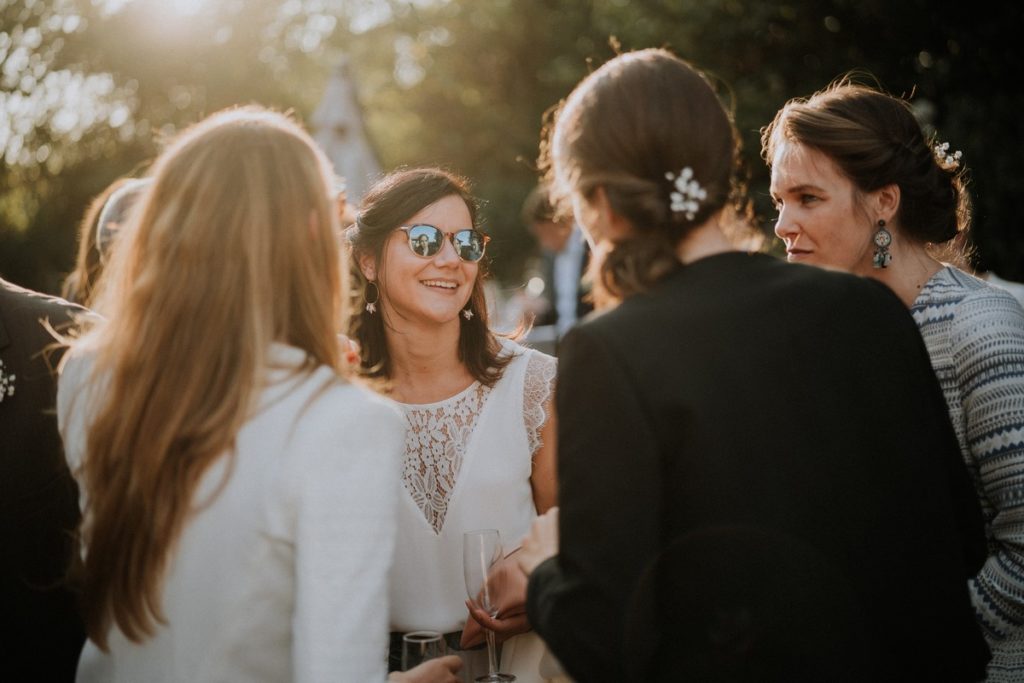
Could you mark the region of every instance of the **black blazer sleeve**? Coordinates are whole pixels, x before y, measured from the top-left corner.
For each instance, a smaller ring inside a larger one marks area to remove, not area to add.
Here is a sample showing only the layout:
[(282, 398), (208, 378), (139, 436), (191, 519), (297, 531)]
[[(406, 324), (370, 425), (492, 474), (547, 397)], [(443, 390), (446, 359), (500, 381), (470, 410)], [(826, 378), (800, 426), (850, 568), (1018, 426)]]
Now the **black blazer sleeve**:
[(0, 371), (12, 377), (15, 391), (0, 401), (0, 599), (4, 615), (0, 620), (0, 651), (4, 652), (3, 673), (32, 671), (34, 681), (73, 681), (84, 634), (74, 594), (63, 578), (78, 548), (74, 540), (79, 518), (78, 491), (65, 460), (55, 413), (56, 384), (54, 370), (60, 358), (60, 349), (48, 352), (55, 342), (43, 322), (64, 333), (73, 322), (73, 316), (85, 311), (61, 300), (22, 290), (0, 279)]
[[(590, 325), (571, 331), (560, 350), (557, 404), (559, 419), (560, 555), (540, 565), (531, 576), (528, 591), (528, 613), (532, 624), (570, 674), (579, 682), (624, 681), (623, 618), (630, 593), (638, 578), (638, 559), (654, 557), (658, 550), (661, 516), (659, 451), (649, 418), (621, 361), (602, 341)], [(618, 501), (614, 509), (608, 506), (610, 500)]]

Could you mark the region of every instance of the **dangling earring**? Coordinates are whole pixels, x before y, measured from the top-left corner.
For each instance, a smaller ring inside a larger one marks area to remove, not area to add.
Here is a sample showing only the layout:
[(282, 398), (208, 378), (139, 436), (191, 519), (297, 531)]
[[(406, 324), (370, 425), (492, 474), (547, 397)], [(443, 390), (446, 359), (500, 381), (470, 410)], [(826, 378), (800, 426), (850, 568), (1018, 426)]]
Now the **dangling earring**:
[(461, 312), (466, 321), (471, 320), (474, 315), (473, 310), (472, 312), (471, 308), (468, 307)]
[(886, 221), (880, 218), (877, 223), (879, 229), (874, 233), (873, 242), (876, 247), (873, 257), (873, 267), (877, 269), (885, 268), (889, 266), (892, 260), (892, 256), (888, 249), (892, 241), (892, 235), (886, 228)]
[[(374, 281), (368, 281), (364, 293), (365, 309), (368, 314), (373, 315), (377, 309), (376, 305), (380, 298), (380, 294), (379, 289)], [(375, 295), (371, 302), (368, 295), (370, 285), (374, 288)]]

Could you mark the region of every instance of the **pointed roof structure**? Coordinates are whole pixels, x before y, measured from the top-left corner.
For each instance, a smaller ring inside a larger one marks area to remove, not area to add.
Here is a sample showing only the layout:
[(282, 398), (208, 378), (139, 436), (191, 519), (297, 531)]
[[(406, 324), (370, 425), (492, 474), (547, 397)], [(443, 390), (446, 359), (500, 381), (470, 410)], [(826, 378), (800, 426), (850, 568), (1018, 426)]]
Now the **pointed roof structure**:
[(381, 172), (381, 166), (375, 150), (368, 136), (348, 59), (343, 57), (337, 63), (328, 79), (322, 99), (311, 117), (314, 138), (334, 165), (336, 173), (345, 179), (347, 200), (356, 206), (370, 184)]

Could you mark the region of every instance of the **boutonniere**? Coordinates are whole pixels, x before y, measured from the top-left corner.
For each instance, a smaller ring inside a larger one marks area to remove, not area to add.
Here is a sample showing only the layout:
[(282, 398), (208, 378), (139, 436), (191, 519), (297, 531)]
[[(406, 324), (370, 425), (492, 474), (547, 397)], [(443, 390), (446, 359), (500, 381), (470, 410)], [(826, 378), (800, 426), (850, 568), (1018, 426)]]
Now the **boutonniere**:
[(0, 358), (0, 403), (6, 398), (14, 395), (16, 374), (5, 372), (3, 360)]

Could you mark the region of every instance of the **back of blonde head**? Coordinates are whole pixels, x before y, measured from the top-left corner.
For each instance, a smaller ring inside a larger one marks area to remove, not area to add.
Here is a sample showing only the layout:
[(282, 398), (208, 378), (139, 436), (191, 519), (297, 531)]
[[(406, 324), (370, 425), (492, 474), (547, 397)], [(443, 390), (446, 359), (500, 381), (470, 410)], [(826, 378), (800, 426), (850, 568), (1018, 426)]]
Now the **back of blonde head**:
[(97, 302), (108, 318), (79, 342), (96, 350), (95, 380), (104, 383), (103, 403), (89, 429), (83, 471), (87, 502), (82, 535), (87, 549), (82, 580), (84, 614), (89, 635), (102, 648), (112, 622), (131, 640), (141, 641), (162, 618), (160, 599), (162, 576), (173, 545), (189, 515), (196, 484), (212, 462), (230, 453), (236, 435), (251, 413), (272, 342), (285, 342), (308, 352), (308, 365), (340, 367), (336, 334), (341, 328), (342, 282), (330, 192), (328, 163), (299, 125), (280, 114), (253, 107), (219, 112), (181, 134), (154, 164), (154, 182), (120, 238)]

